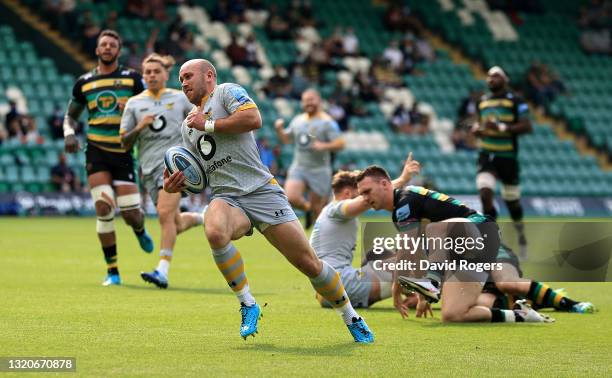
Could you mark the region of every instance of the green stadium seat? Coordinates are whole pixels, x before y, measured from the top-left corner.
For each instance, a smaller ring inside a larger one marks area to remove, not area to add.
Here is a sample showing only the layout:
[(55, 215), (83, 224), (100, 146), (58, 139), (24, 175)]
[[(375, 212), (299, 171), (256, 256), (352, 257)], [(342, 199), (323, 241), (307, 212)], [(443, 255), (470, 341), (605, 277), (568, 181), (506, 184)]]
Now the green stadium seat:
[(7, 183), (14, 184), (19, 182), (20, 181), (18, 168), (14, 165), (9, 165), (11, 166), (6, 166), (4, 170), (4, 178)]

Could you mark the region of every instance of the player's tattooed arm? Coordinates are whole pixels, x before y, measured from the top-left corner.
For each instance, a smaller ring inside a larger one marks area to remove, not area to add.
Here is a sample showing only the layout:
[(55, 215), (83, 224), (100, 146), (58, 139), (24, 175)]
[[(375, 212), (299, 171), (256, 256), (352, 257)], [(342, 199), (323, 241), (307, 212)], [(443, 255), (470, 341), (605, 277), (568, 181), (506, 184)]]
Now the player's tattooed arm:
[(78, 121), (77, 121), (85, 107), (84, 105), (74, 101), (70, 100), (67, 111), (64, 118), (63, 127), (64, 136), (65, 144), (65, 151), (69, 153), (74, 153), (78, 151), (80, 147), (78, 140), (75, 135), (76, 130), (78, 125)]
[(156, 116), (152, 114), (148, 114), (143, 117), (136, 127), (128, 131), (122, 132), (121, 137), (121, 143), (123, 148), (127, 151), (131, 150), (138, 136), (142, 130), (152, 124)]
[(291, 138), (290, 134), (286, 132), (283, 126), (284, 126), (284, 121), (282, 118), (278, 118), (275, 122), (274, 125), (276, 133), (278, 137), (282, 144), (286, 144), (290, 143), (291, 139)]

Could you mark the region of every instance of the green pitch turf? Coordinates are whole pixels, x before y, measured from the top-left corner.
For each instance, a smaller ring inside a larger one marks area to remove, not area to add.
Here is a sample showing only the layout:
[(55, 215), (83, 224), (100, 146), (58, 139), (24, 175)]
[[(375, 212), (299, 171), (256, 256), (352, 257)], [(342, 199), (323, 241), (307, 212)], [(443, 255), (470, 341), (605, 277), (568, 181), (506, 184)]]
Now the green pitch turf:
[[(593, 301), (601, 311), (593, 315), (554, 313), (556, 324), (478, 324), (444, 325), (439, 322), (439, 311), (434, 311), (436, 319), (401, 319), (389, 299), (361, 312), (375, 333), (377, 341), (372, 345), (356, 345), (334, 311), (319, 309), (309, 283), (258, 235), (236, 242), (245, 259), (247, 272), (254, 295), (265, 308), (259, 335), (244, 342), (240, 337), (238, 304), (215, 267), (201, 228), (192, 230), (179, 237), (170, 274), (170, 288), (163, 291), (141, 281), (139, 273), (157, 266), (157, 251), (149, 256), (140, 250), (132, 233), (122, 222), (117, 222), (119, 263), (124, 286), (107, 288), (100, 286), (105, 274), (104, 262), (95, 233), (95, 219), (89, 218), (0, 218), (0, 356), (73, 356), (77, 358), (77, 373), (86, 376), (358, 376), (418, 375), (423, 376), (610, 376), (612, 372), (612, 283), (562, 283), (573, 297)], [(158, 244), (159, 228), (156, 219), (148, 219), (148, 227)]]

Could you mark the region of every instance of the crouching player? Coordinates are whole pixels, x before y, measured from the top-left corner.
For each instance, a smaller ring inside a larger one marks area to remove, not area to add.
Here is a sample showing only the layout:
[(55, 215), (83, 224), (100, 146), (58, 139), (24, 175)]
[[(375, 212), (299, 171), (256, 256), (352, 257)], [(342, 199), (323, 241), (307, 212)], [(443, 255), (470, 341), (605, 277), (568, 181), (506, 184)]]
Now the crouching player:
[[(370, 209), (370, 205), (365, 201), (363, 197), (358, 195), (356, 178), (359, 172), (340, 171), (333, 176), (332, 183), (333, 201), (325, 206), (316, 220), (310, 240), (311, 245), (320, 259), (325, 261), (339, 272), (353, 306), (363, 308), (368, 307), (374, 303), (391, 296), (392, 273), (373, 269), (371, 261), (365, 261), (361, 269), (353, 268), (352, 264), (359, 226), (358, 216)], [(417, 174), (420, 169), (419, 163), (413, 160), (411, 153), (407, 159), (401, 175), (392, 182), (394, 188), (400, 188), (410, 181), (413, 174)], [(333, 307), (330, 303), (317, 293), (317, 298), (323, 307)]]
[[(467, 236), (476, 238), (482, 236), (479, 226), (484, 224), (487, 218), (447, 195), (412, 185), (402, 189), (394, 189), (388, 174), (383, 168), (376, 166), (369, 166), (357, 177), (359, 194), (375, 209), (384, 209), (392, 212), (392, 220), (400, 233), (414, 228), (415, 223), (428, 218), (431, 222), (426, 228), (426, 235), (441, 238), (448, 236), (457, 236), (449, 233), (459, 228)], [(477, 304), (486, 278), (474, 271), (458, 270), (452, 274), (448, 274), (443, 282), (445, 270), (438, 268), (427, 271), (427, 280), (417, 280), (406, 277), (398, 277), (402, 285), (419, 293), (419, 303), (417, 307), (417, 314), (430, 311), (429, 304), (424, 304), (425, 296), (437, 301), (442, 286), (442, 321), (447, 322), (552, 322), (550, 318), (535, 311), (524, 301), (517, 301), (515, 310), (505, 310), (497, 308), (490, 308)], [(443, 247), (435, 251), (430, 251), (429, 260), (439, 262), (445, 259), (439, 257), (449, 254)], [(394, 295), (399, 292), (396, 287), (393, 291)], [(400, 311), (408, 309), (401, 307)]]

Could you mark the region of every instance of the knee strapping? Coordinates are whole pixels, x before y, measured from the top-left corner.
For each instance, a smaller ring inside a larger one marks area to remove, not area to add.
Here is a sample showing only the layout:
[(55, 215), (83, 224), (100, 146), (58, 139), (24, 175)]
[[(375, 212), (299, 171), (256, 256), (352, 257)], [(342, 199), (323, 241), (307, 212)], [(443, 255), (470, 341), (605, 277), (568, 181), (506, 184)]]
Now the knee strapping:
[(121, 212), (140, 208), (141, 204), (141, 198), (139, 193), (133, 193), (131, 194), (122, 195), (117, 197), (117, 203)]
[(97, 215), (96, 228), (97, 233), (101, 234), (114, 232), (114, 212), (115, 208), (114, 199), (114, 191), (110, 185), (99, 185), (92, 188), (91, 193), (94, 204), (100, 201), (105, 203), (110, 206), (110, 210), (105, 214), (101, 215)]
[(478, 190), (485, 188), (490, 189), (494, 191), (496, 186), (496, 179), (494, 175), (488, 172), (482, 172), (477, 174), (476, 179), (476, 185)]
[(97, 216), (96, 229), (97, 233), (101, 234), (114, 232), (115, 229), (114, 224), (114, 209), (107, 214), (102, 216)]
[(99, 201), (101, 201), (109, 205), (113, 209), (115, 208), (114, 193), (112, 186), (105, 184), (103, 185), (99, 185), (94, 187), (90, 189), (91, 194), (94, 204)]
[(507, 201), (516, 201), (520, 199), (521, 192), (520, 191), (520, 186), (516, 185), (502, 185), (501, 191), (501, 195), (504, 200)]

